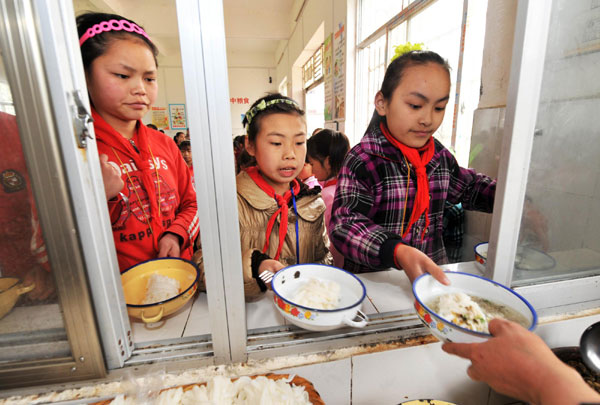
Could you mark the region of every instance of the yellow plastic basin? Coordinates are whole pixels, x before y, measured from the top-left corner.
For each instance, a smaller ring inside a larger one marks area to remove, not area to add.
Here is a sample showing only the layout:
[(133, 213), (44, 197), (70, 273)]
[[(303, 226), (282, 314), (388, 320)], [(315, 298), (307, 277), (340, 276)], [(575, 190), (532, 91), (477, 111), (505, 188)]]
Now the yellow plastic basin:
[[(132, 317), (139, 319), (146, 323), (156, 322), (180, 309), (196, 293), (199, 275), (199, 269), (190, 261), (179, 258), (160, 258), (147, 261), (134, 266), (124, 271), (121, 276), (128, 313)], [(178, 295), (166, 300), (149, 304), (142, 304), (145, 297), (148, 280), (155, 273), (178, 280), (180, 284), (180, 291)]]
[(35, 285), (33, 283), (27, 286), (23, 286), (19, 278), (13, 277), (0, 277), (0, 319), (10, 312), (16, 303), (20, 295), (27, 293), (34, 289)]

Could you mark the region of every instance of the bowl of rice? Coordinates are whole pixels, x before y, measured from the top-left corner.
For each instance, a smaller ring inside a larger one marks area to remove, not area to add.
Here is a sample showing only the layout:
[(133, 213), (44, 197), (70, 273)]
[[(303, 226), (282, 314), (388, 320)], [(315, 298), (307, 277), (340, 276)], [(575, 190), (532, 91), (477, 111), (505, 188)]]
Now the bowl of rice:
[(335, 267), (318, 264), (301, 264), (287, 267), (277, 272), (272, 281), (272, 285), (275, 306), (285, 319), (302, 328), (315, 331), (322, 331), (331, 330), (346, 326), (357, 327), (364, 327), (368, 321), (367, 316), (360, 311), (362, 303), (366, 296), (366, 289), (362, 281), (353, 274)]
[(488, 322), (495, 318), (501, 318), (513, 321), (532, 331), (537, 326), (537, 315), (535, 310), (527, 300), (513, 290), (492, 280), (476, 275), (466, 273), (445, 271), (451, 283), (448, 287), (440, 283), (429, 274), (420, 275), (413, 283), (413, 294), (415, 298), (415, 307), (418, 316), (436, 338), (448, 342), (471, 343), (487, 341), (491, 336), (488, 330)]
[(139, 319), (146, 323), (158, 322), (163, 318), (175, 312), (185, 305), (190, 298), (195, 294), (198, 284), (199, 270), (195, 264), (190, 261), (179, 258), (159, 258), (143, 262), (129, 268), (122, 273), (121, 277), (128, 313), (132, 317)]

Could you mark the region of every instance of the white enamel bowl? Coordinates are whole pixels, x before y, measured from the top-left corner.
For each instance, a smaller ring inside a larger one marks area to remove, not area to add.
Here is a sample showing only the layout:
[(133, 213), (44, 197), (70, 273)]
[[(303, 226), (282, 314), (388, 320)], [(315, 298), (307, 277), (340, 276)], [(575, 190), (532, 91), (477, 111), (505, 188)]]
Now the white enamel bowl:
[[(556, 263), (555, 259), (551, 256), (539, 250), (524, 246), (518, 246), (515, 261), (515, 268), (519, 270), (534, 270), (547, 270), (555, 267)], [(477, 244), (474, 248), (476, 265), (483, 271), (487, 270), (485, 269), (488, 253), (488, 242), (487, 242)]]
[(442, 341), (464, 343), (473, 343), (485, 341), (492, 336), (487, 333), (473, 331), (454, 324), (435, 313), (428, 305), (437, 297), (444, 294), (463, 292), (468, 295), (483, 298), (497, 304), (512, 308), (524, 316), (527, 320), (529, 330), (534, 330), (537, 324), (537, 314), (529, 302), (513, 290), (493, 281), (480, 276), (464, 273), (446, 271), (446, 276), (450, 279), (451, 285), (447, 286), (440, 283), (429, 274), (425, 274), (417, 278), (413, 284), (413, 294), (415, 298), (415, 308), (420, 319), (430, 330), (432, 334)]
[(486, 269), (486, 265), (488, 250), (488, 246), (489, 246), (488, 242), (483, 242), (485, 243), (480, 243), (475, 246), (474, 247), (475, 259), (476, 265), (483, 271), (487, 270)]
[[(318, 264), (301, 264), (284, 268), (276, 273), (271, 283), (274, 294), (274, 302), (275, 306), (285, 319), (302, 328), (315, 331), (322, 331), (331, 330), (346, 326), (363, 327), (367, 324), (368, 318), (360, 310), (363, 301), (366, 296), (366, 289), (362, 281), (353, 274), (341, 269), (330, 266)], [(301, 286), (312, 278), (328, 281), (333, 281), (340, 285), (340, 304), (338, 308), (330, 310), (318, 309), (302, 306), (293, 302), (296, 293)], [(359, 320), (355, 320), (358, 316)]]

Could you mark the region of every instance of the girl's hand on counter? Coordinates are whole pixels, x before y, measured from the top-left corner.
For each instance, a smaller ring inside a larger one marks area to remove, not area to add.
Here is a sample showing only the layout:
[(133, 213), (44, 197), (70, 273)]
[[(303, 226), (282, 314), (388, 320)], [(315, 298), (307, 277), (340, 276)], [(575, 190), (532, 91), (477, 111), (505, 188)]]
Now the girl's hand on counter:
[(55, 285), (50, 272), (45, 270), (41, 267), (35, 267), (27, 272), (23, 280), (23, 286), (35, 285), (34, 289), (26, 295), (27, 299), (31, 302), (44, 301), (55, 296)]
[(104, 186), (107, 200), (110, 200), (117, 196), (124, 186), (120, 171), (114, 166), (108, 162), (108, 156), (105, 154), (101, 154), (99, 157)]
[(424, 253), (413, 247), (399, 243), (396, 247), (394, 251), (395, 262), (399, 268), (403, 269), (412, 284), (416, 278), (425, 273), (429, 273), (437, 280), (443, 284), (450, 285), (450, 282), (441, 268), (436, 264)]

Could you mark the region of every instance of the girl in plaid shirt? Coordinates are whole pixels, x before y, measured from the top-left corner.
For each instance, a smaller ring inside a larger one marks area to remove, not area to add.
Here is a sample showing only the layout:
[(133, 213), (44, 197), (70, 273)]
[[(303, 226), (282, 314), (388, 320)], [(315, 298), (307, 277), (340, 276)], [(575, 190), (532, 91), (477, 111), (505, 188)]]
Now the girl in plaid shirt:
[(443, 215), (445, 202), (461, 203), (465, 209), (492, 212), (496, 181), (473, 170), (461, 168), (451, 153), (438, 141), (432, 137), (442, 122), (450, 92), (450, 76), (448, 63), (436, 53), (428, 51), (411, 51), (397, 58), (388, 67), (380, 90), (375, 97), (375, 113), (363, 138), (347, 155), (339, 175), (332, 211), (330, 236), (334, 245), (345, 257), (344, 268), (355, 273), (381, 270), (392, 266), (405, 271), (411, 282), (426, 271), (445, 284), (449, 282), (438, 264), (448, 263), (443, 241)]

